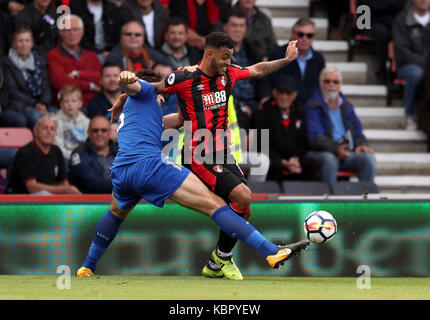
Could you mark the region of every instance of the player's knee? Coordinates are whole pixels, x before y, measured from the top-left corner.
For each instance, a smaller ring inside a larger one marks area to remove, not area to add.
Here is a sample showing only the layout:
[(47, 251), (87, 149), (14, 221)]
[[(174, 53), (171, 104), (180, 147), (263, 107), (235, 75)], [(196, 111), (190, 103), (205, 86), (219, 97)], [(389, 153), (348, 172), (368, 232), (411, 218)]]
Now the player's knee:
[(238, 188), (234, 194), (233, 198), (231, 199), (234, 204), (239, 207), (243, 209), (247, 209), (250, 206), (252, 198), (252, 193), (250, 189), (244, 184), (241, 185), (236, 188)]

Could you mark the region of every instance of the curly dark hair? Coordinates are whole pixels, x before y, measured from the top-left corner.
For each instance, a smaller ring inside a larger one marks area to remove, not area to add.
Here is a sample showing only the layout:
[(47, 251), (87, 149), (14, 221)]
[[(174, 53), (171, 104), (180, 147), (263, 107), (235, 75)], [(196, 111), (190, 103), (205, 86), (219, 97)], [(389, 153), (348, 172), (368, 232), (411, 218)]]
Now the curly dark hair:
[(136, 70), (135, 74), (139, 79), (144, 80), (151, 83), (159, 82), (162, 79), (159, 74), (151, 70), (147, 69)]
[(211, 47), (217, 49), (221, 49), (219, 48), (225, 47), (229, 49), (233, 49), (234, 47), (234, 43), (233, 41), (226, 33), (222, 32), (212, 32), (206, 37), (206, 41), (205, 48), (207, 47)]

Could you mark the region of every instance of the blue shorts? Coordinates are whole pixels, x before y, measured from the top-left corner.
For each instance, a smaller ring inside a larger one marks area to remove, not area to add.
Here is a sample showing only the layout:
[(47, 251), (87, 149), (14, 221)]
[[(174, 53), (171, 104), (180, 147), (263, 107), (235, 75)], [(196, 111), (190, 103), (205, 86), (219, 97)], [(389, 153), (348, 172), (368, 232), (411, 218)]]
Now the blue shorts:
[(182, 184), (190, 172), (187, 168), (181, 166), (169, 161), (165, 158), (158, 157), (141, 160), (131, 164), (111, 168), (110, 175), (113, 187), (113, 193), (119, 207), (124, 210), (129, 208), (135, 205), (143, 198), (147, 201), (159, 207), (163, 207), (164, 201), (172, 195)]

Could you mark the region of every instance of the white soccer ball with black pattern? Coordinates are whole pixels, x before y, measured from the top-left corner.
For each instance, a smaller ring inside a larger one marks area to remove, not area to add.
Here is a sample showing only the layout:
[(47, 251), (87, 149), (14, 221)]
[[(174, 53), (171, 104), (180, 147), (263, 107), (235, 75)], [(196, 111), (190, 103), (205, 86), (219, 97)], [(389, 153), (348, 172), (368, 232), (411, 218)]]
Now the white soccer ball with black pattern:
[(337, 223), (333, 216), (328, 212), (320, 210), (313, 212), (305, 219), (304, 226), (304, 231), (306, 236), (310, 241), (318, 244), (322, 244), (333, 239), (337, 231)]

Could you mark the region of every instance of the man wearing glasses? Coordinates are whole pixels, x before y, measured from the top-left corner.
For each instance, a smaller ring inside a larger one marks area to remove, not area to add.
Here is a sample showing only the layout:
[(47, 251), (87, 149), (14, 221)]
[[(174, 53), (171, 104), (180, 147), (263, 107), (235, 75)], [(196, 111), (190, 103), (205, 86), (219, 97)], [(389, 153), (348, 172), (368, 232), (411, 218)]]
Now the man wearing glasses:
[(111, 53), (107, 57), (105, 62), (114, 62), (122, 66), (122, 70), (125, 70), (133, 72), (142, 69), (151, 69), (156, 64), (160, 62), (166, 63), (170, 65), (169, 61), (159, 52), (145, 44), (145, 28), (138, 22), (133, 20), (123, 25), (121, 32), (120, 43), (112, 49)]
[(110, 168), (117, 152), (117, 146), (109, 139), (110, 129), (109, 121), (106, 117), (98, 115), (92, 118), (87, 132), (88, 138), (86, 142), (73, 151), (70, 160), (70, 166), (69, 179), (73, 184), (77, 186), (82, 193), (112, 193), (112, 186), (110, 178)]
[(307, 120), (307, 134), (311, 151), (307, 152), (307, 156), (315, 160), (319, 163), (321, 181), (331, 185), (337, 181), (337, 170), (357, 172), (359, 181), (374, 181), (376, 170), (376, 159), (371, 148), (368, 147), (366, 138), (363, 133), (360, 121), (355, 113), (353, 106), (341, 92), (342, 76), (338, 69), (334, 67), (327, 67), (322, 70), (320, 77), (320, 88), (308, 102), (305, 107)]
[[(315, 25), (313, 21), (307, 18), (300, 18), (294, 25), (292, 31), (291, 40), (297, 40), (297, 46), (299, 53), (299, 55), (297, 59), (274, 74), (272, 74), (270, 78), (272, 82), (281, 74), (289, 75), (295, 79), (298, 90), (298, 95), (296, 100), (300, 105), (304, 105), (314, 92), (319, 86), (319, 75), (321, 71), (325, 66), (325, 60), (322, 54), (312, 48), (313, 41), (315, 36)], [(288, 44), (285, 44), (273, 52), (269, 59), (270, 60), (276, 60), (282, 57)]]

